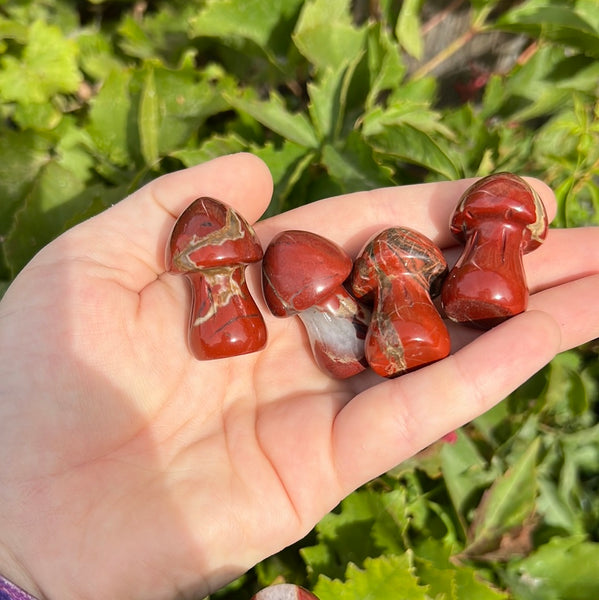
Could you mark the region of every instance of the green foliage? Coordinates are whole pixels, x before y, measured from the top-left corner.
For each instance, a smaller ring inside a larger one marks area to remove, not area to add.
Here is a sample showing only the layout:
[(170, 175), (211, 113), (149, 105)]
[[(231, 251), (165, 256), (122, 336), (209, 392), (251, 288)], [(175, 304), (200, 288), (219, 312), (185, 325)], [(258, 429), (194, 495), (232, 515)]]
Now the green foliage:
[(346, 599), (356, 600), (398, 598), (432, 600), (538, 600), (586, 600), (597, 597), (596, 561), (599, 556), (599, 473), (598, 372), (597, 347), (590, 347), (564, 353), (505, 401), (458, 432), (455, 441), (441, 440), (420, 454), (353, 493), (319, 522), (311, 536), (278, 556), (277, 569), (268, 573), (259, 565), (252, 578), (244, 577), (246, 596), (239, 596), (238, 590), (224, 589), (216, 598), (247, 598), (253, 590), (284, 578), (312, 588), (321, 600)]
[[(72, 3), (68, 0), (47, 0), (42, 3), (22, 0), (3, 5), (0, 20), (0, 151), (3, 199), (0, 209), (0, 279), (7, 284), (38, 249), (69, 226), (155, 176), (227, 152), (249, 150), (265, 158), (275, 175), (275, 196), (269, 215), (327, 195), (380, 186), (474, 175), (505, 169), (540, 176), (556, 189), (560, 203), (557, 225), (597, 224), (599, 144), (597, 92), (599, 27), (593, 0), (570, 2), (528, 0), (503, 13), (493, 2), (472, 3), (471, 34), (500, 30), (529, 36), (534, 50), (527, 60), (506, 70), (492, 70), (480, 101), (444, 106), (434, 71), (435, 59), (424, 63), (426, 41), (423, 32), (423, 1), (381, 2), (377, 11), (358, 19), (356, 4), (345, 0), (300, 0), (270, 1), (202, 0), (154, 3), (148, 8), (129, 2)], [(441, 59), (460, 48), (455, 40), (441, 54)], [(423, 59), (415, 71), (413, 60)]]
[[(462, 3), (465, 30), (432, 54), (428, 51), (444, 13), (431, 16), (426, 0), (381, 0), (377, 3), (341, 0), (176, 0), (145, 3), (111, 0), (17, 0), (0, 3), (0, 295), (37, 250), (68, 228), (106, 208), (153, 177), (227, 153), (249, 150), (265, 160), (274, 176), (275, 194), (267, 216), (334, 194), (378, 187), (486, 174), (503, 169), (539, 177), (555, 189), (559, 208), (555, 226), (599, 225), (599, 15), (596, 0), (525, 0), (517, 3), (483, 0)], [(599, 558), (599, 427), (597, 423), (597, 348), (590, 347), (563, 354), (504, 402), (459, 433), (455, 443), (439, 443), (350, 496), (302, 542), (269, 559), (213, 597), (247, 599), (255, 589), (281, 579), (311, 586), (322, 598), (501, 599), (575, 600), (598, 597), (594, 566)], [(506, 64), (469, 61), (468, 41), (502, 33), (505, 40), (523, 40), (522, 52)], [(450, 80), (442, 67), (457, 56), (467, 80)], [(448, 84), (462, 93), (458, 100), (447, 93)]]

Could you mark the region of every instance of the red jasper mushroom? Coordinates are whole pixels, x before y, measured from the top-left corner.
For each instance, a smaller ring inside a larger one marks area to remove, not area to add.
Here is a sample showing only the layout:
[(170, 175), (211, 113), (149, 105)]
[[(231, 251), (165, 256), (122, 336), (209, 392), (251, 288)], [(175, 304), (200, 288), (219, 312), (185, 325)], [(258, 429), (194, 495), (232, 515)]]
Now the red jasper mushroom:
[(319, 600), (316, 596), (304, 588), (294, 584), (282, 583), (284, 584), (277, 584), (266, 587), (253, 596), (251, 600)]
[(173, 273), (184, 274), (192, 285), (192, 305), (189, 326), (189, 346), (193, 355), (199, 360), (222, 358), (253, 352), (264, 347), (267, 337), (265, 323), (248, 289), (245, 279), (245, 268), (247, 264), (259, 261), (263, 254), (262, 248), (251, 226), (232, 208), (213, 198), (203, 197), (196, 200), (180, 215), (173, 228), (166, 251), (166, 269)]
[(319, 367), (336, 378), (347, 378), (366, 369), (364, 357), (364, 342), (370, 313), (354, 299), (342, 285), (352, 269), (352, 260), (342, 248), (333, 242), (311, 232), (291, 230), (278, 234), (271, 242), (265, 251), (262, 268), (264, 297), (272, 313), (279, 318), (299, 315), (308, 333), (314, 357)]
[(465, 192), (458, 203), (451, 220), (450, 228), (455, 237), (465, 244), (463, 252), (444, 283), (442, 291), (442, 303), (447, 316), (454, 321), (485, 329), (491, 327), (512, 316), (522, 312), (526, 309), (529, 295), (522, 260), (522, 255), (537, 248), (546, 237), (548, 226), (546, 211), (537, 193), (526, 181), (516, 175), (508, 173), (499, 173), (481, 179)]
[(424, 235), (405, 227), (393, 227), (383, 231), (370, 240), (355, 262), (351, 280), (352, 292), (360, 299), (372, 298), (374, 305), (369, 329), (365, 342), (365, 355), (370, 366), (377, 374), (391, 378), (448, 356), (450, 349), (450, 341), (447, 329), (430, 297), (439, 293), (442, 278), (447, 274), (447, 264), (440, 250)]

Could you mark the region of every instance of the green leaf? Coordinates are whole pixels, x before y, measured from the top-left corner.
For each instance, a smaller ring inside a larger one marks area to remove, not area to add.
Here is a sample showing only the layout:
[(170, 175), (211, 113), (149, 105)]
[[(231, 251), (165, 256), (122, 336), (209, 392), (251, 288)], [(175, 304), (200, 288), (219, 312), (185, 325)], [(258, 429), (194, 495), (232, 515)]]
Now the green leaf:
[(216, 134), (205, 140), (197, 147), (183, 148), (173, 151), (168, 155), (179, 160), (187, 167), (193, 166), (221, 156), (240, 152), (247, 149), (247, 143), (241, 138), (235, 134), (223, 135)]
[(510, 594), (494, 587), (491, 583), (485, 582), (475, 568), (467, 567), (463, 567), (455, 570), (456, 578), (457, 596), (458, 600), (469, 600), (473, 599), (480, 600), (510, 600)]
[(0, 97), (8, 101), (39, 104), (49, 101), (55, 94), (76, 92), (82, 79), (77, 63), (77, 46), (74, 40), (66, 38), (58, 27), (38, 21), (31, 25), (21, 60), (11, 55), (6, 55), (0, 59)]
[(284, 138), (303, 146), (310, 148), (318, 147), (318, 140), (315, 132), (310, 122), (303, 113), (291, 113), (286, 107), (282, 98), (277, 93), (272, 92), (268, 101), (260, 100), (248, 92), (242, 96), (236, 96), (229, 94), (225, 94), (225, 98), (236, 110), (246, 113), (259, 122)]
[(14, 213), (44, 164), (50, 160), (50, 145), (48, 140), (30, 131), (22, 132), (3, 130), (0, 136), (0, 196), (2, 200), (0, 204), (0, 235), (6, 234), (11, 227)]
[[(537, 503), (537, 510), (547, 524), (570, 534), (583, 534), (587, 529), (590, 516), (593, 512), (592, 506), (596, 503), (596, 494), (594, 489), (586, 486), (590, 474), (599, 472), (599, 424), (567, 434), (560, 432), (550, 447), (552, 451), (544, 460), (540, 468), (542, 475), (539, 479), (539, 497)], [(586, 508), (581, 511), (581, 505)]]
[(410, 501), (407, 490), (403, 487), (399, 487), (380, 496), (385, 510), (378, 514), (372, 528), (371, 534), (376, 546), (386, 554), (402, 554), (406, 551), (405, 543), (407, 531), (413, 525), (414, 515), (419, 511), (420, 507), (414, 504), (426, 504), (427, 500), (421, 496), (415, 500)]
[(194, 37), (228, 37), (244, 38), (252, 41), (272, 58), (276, 60), (277, 55), (284, 54), (289, 43), (289, 37), (294, 23), (294, 19), (304, 0), (245, 0), (241, 2), (233, 0), (208, 0), (204, 8), (197, 13), (190, 21), (190, 35)]
[(423, 57), (423, 42), (419, 15), (422, 3), (422, 0), (405, 0), (402, 3), (395, 31), (398, 40), (407, 53), (419, 60)]
[(95, 161), (89, 150), (92, 145), (90, 137), (85, 130), (81, 128), (76, 118), (71, 115), (64, 116), (54, 132), (57, 136), (58, 140), (53, 148), (59, 163), (71, 172), (82, 181), (87, 181), (92, 178), (95, 165)]
[[(415, 555), (414, 560), (417, 575), (420, 582), (428, 587), (427, 596), (439, 600), (459, 600), (455, 569), (447, 568), (438, 568), (432, 562)], [(478, 600), (479, 596), (471, 596)]]
[(366, 28), (356, 28), (352, 21), (349, 0), (308, 0), (303, 5), (302, 11), (293, 35), (293, 41), (303, 55), (320, 71), (329, 68), (336, 69), (348, 60), (358, 55), (364, 46), (366, 35)]
[(597, 574), (597, 565), (599, 565), (599, 544), (587, 541), (583, 535), (561, 538), (555, 537), (526, 558), (510, 566), (511, 581), (515, 590), (523, 600), (551, 599), (560, 600), (586, 600), (599, 597), (599, 578)]
[(388, 600), (392, 598), (404, 598), (412, 600), (428, 600), (427, 588), (419, 585), (412, 563), (412, 557), (410, 553), (399, 556), (380, 557), (365, 559), (363, 570), (352, 564), (348, 566), (345, 576), (345, 581), (333, 580), (321, 577), (314, 588), (315, 595), (321, 600)]
[(79, 51), (79, 60), (82, 70), (93, 79), (98, 80), (105, 80), (113, 69), (122, 69), (123, 65), (119, 59), (114, 53), (114, 49), (111, 45), (109, 37), (100, 31), (84, 30), (78, 35), (77, 40)]
[(105, 156), (107, 160), (119, 166), (129, 166), (132, 162), (132, 157), (130, 151), (130, 130), (137, 125), (133, 121), (131, 96), (129, 87), (132, 77), (130, 70), (114, 70), (109, 75), (98, 94), (92, 101), (87, 130), (97, 151)]
[(482, 456), (475, 445), (461, 429), (457, 431), (457, 441), (453, 444), (445, 444), (441, 450), (442, 471), (447, 488), (453, 504), (458, 514), (465, 520), (466, 515), (473, 498), (480, 489), (488, 486), (497, 476), (497, 472), (488, 466), (487, 462)]
[(155, 45), (152, 39), (144, 30), (139, 21), (130, 15), (125, 15), (118, 28), (118, 32), (121, 37), (120, 45), (126, 54), (143, 59), (151, 58), (155, 52)]
[(462, 175), (462, 170), (455, 163), (447, 150), (443, 149), (432, 135), (408, 124), (391, 126), (381, 133), (369, 136), (365, 136), (368, 142), (376, 151), (399, 159), (407, 163), (416, 164), (439, 174), (448, 179), (459, 179)]
[(152, 166), (159, 160), (159, 130), (160, 126), (159, 119), (159, 101), (154, 78), (154, 70), (150, 65), (145, 76), (141, 93), (138, 122), (141, 152), (146, 164)]
[[(147, 78), (141, 91), (139, 119), (144, 120), (148, 129), (145, 133), (155, 146), (156, 157), (166, 155), (187, 145), (194, 140), (195, 135), (206, 119), (228, 109), (228, 104), (223, 97), (223, 93), (236, 89), (233, 80), (219, 68), (210, 66), (199, 72), (194, 63), (194, 56), (190, 53), (184, 57), (182, 65), (175, 69), (165, 67), (160, 64), (148, 64), (145, 68), (152, 71), (152, 87), (148, 87)], [(153, 89), (154, 100), (146, 94)], [(143, 105), (148, 100), (148, 106)], [(151, 163), (146, 157), (146, 162)]]
[(368, 69), (370, 78), (368, 96), (365, 104), (367, 109), (371, 109), (381, 101), (381, 96), (386, 92), (402, 88), (402, 84), (406, 69), (399, 46), (393, 41), (387, 29), (380, 24), (369, 28), (367, 42), (368, 49), (367, 54)]
[(385, 132), (387, 127), (395, 125), (410, 125), (422, 131), (433, 135), (437, 134), (450, 139), (454, 137), (453, 132), (440, 121), (440, 114), (436, 111), (431, 110), (429, 105), (425, 103), (404, 100), (392, 102), (387, 108), (375, 107), (364, 116), (362, 123), (362, 128), (365, 135), (373, 135)]
[(492, 486), (486, 491), (480, 504), (476, 509), (470, 532), (470, 543), (465, 552), (474, 555), (493, 549), (498, 542), (501, 535), (511, 529), (522, 525), (527, 518), (531, 516), (535, 508), (535, 501), (537, 493), (536, 470), (537, 459), (540, 446), (540, 441), (538, 437), (523, 454), (516, 463), (494, 482)]
[(49, 131), (55, 128), (61, 120), (63, 116), (62, 112), (55, 106), (51, 103), (46, 102), (41, 104), (35, 103), (17, 104), (13, 116), (14, 120), (22, 130), (31, 129), (38, 131)]
[(462, 175), (462, 169), (456, 163), (457, 156), (448, 148), (441, 147), (446, 141), (455, 137), (452, 131), (440, 120), (440, 113), (430, 109), (430, 98), (434, 90), (427, 79), (410, 85), (401, 92), (393, 92), (386, 106), (375, 106), (364, 115), (361, 122), (364, 137), (374, 149), (391, 157), (398, 157), (408, 163), (417, 164), (436, 172), (448, 179), (456, 179)]
[(577, 512), (577, 506), (567, 498), (563, 498), (555, 482), (547, 478), (539, 477), (538, 482), (539, 493), (537, 501), (537, 511), (543, 516), (544, 522), (548, 525), (562, 530), (572, 534), (577, 534), (582, 533), (582, 525), (580, 516)]
[(585, 411), (588, 406), (587, 387), (581, 377), (580, 368), (580, 356), (575, 352), (563, 352), (554, 358), (550, 364), (545, 400), (544, 410), (558, 423), (567, 424)]
[(359, 132), (353, 132), (346, 138), (344, 147), (339, 148), (328, 144), (323, 147), (322, 154), (322, 162), (329, 172), (340, 184), (346, 193), (394, 185), (390, 169), (382, 166), (375, 160), (372, 149), (364, 140)]
[(71, 172), (56, 161), (50, 161), (41, 170), (34, 187), (16, 216), (13, 228), (6, 237), (5, 248), (7, 261), (12, 270), (13, 276), (32, 258), (34, 254), (58, 235), (64, 231), (66, 221), (86, 206), (91, 200), (84, 195), (85, 189), (84, 183)]
[(355, 492), (342, 501), (339, 512), (326, 515), (316, 526), (318, 537), (318, 545), (310, 547), (303, 548), (301, 553), (306, 563), (308, 570), (313, 576), (322, 574), (334, 578), (341, 578), (348, 563), (353, 563), (361, 566), (366, 558), (380, 554), (370, 535), (372, 527), (378, 516), (386, 510), (381, 497), (371, 491), (365, 490)]
[(0, 39), (11, 39), (21, 44), (26, 44), (28, 37), (28, 28), (23, 24), (0, 16)]
[(580, 49), (594, 56), (599, 58), (599, 30), (595, 27), (582, 16), (577, 13), (575, 7), (549, 0), (529, 0), (529, 1), (501, 15), (494, 24), (497, 28), (513, 32), (523, 33), (535, 37), (543, 37), (550, 40)]
[(576, 13), (588, 23), (595, 31), (599, 31), (599, 13), (597, 10), (597, 4), (596, 0), (576, 0), (575, 4), (576, 8)]
[(429, 585), (429, 595), (437, 593), (436, 599), (443, 598), (438, 595), (444, 593), (448, 596), (445, 600), (453, 598), (457, 600), (508, 600), (510, 594), (498, 589), (485, 579), (480, 571), (452, 557), (453, 547), (430, 538), (425, 540), (415, 548), (415, 562), (416, 571), (421, 583)]
[(346, 109), (347, 94), (350, 83), (362, 55), (360, 52), (353, 60), (341, 63), (336, 69), (326, 69), (317, 82), (308, 83), (308, 93), (310, 97), (309, 111), (316, 133), (320, 139), (336, 140), (341, 130)]
[(516, 69), (506, 78), (492, 78), (484, 96), (483, 107), (484, 118), (496, 118), (498, 114), (511, 119), (521, 121), (562, 111), (564, 107), (572, 104), (574, 91), (593, 95), (599, 73), (599, 63), (591, 58), (580, 55), (568, 56), (561, 47), (548, 44), (541, 46), (523, 66)]
[(267, 218), (290, 209), (294, 207), (292, 197), (294, 187), (316, 157), (316, 153), (292, 142), (286, 140), (280, 147), (276, 147), (272, 144), (267, 144), (261, 147), (251, 147), (252, 152), (266, 163), (272, 175), (274, 186), (272, 201), (262, 218)]
[(566, 203), (565, 210), (566, 223), (568, 227), (595, 226), (599, 225), (599, 185), (593, 180), (585, 180), (578, 188), (576, 194), (571, 195)]

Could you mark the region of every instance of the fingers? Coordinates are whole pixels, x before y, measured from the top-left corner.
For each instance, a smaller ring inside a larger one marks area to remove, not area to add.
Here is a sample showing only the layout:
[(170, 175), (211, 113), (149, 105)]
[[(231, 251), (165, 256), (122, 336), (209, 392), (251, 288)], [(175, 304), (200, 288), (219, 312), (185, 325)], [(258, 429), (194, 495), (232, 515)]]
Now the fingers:
[[(465, 179), (457, 181), (451, 181), (384, 188), (344, 195), (309, 204), (272, 218), (258, 225), (262, 242), (265, 246), (277, 232), (284, 229), (305, 229), (327, 237), (342, 245), (352, 255), (356, 255), (371, 236), (388, 227), (395, 226), (405, 226), (418, 230), (442, 247), (456, 245), (448, 226), (451, 215), (460, 197), (476, 179)], [(554, 194), (543, 182), (530, 178), (530, 182), (540, 195), (551, 220), (555, 216), (556, 206)]]
[(485, 333), (450, 357), (420, 370), (383, 383), (358, 395), (338, 413), (333, 425), (333, 449), (338, 476), (343, 489), (348, 492), (391, 468), (439, 438), (483, 413), (499, 402), (552, 359), (561, 347), (560, 328), (552, 317), (540, 311), (530, 311), (522, 314)]
[[(265, 164), (253, 155), (241, 153), (222, 157), (157, 179), (100, 215), (83, 224), (81, 230), (94, 237), (94, 247), (88, 250), (93, 260), (119, 271), (128, 288), (141, 289), (164, 271), (164, 249), (175, 219), (190, 202), (202, 195), (215, 197), (233, 206), (250, 222), (256, 221), (266, 209), (272, 193), (272, 179)], [(291, 228), (315, 231), (340, 243), (352, 254), (356, 254), (368, 238), (379, 230), (395, 225), (404, 225), (419, 230), (442, 246), (454, 243), (448, 230), (449, 217), (461, 195), (475, 180), (465, 180), (379, 189), (341, 196), (313, 203), (257, 224), (256, 229), (265, 247), (278, 231)], [(539, 180), (529, 180), (539, 192), (551, 218), (555, 213), (555, 200), (552, 191)]]
[(221, 157), (199, 165), (160, 177), (132, 196), (133, 199), (139, 194), (146, 203), (151, 198), (175, 219), (192, 201), (201, 196), (210, 196), (229, 204), (238, 211), (252, 224), (259, 219), (269, 204), (272, 193), (272, 179), (266, 164), (260, 159), (248, 153), (241, 153)]
[[(541, 310), (552, 315), (560, 325), (562, 336), (562, 351), (587, 342), (599, 336), (599, 304), (596, 300), (599, 289), (599, 227), (588, 227), (587, 228), (557, 229), (550, 230), (547, 239), (538, 249), (524, 257), (528, 283), (531, 294), (528, 305), (528, 310)], [(480, 335), (480, 331), (448, 322), (453, 348), (460, 348)], [(452, 251), (451, 255), (460, 254)]]
[(541, 310), (551, 315), (560, 328), (561, 338), (560, 351), (571, 349), (599, 337), (599, 302), (597, 302), (597, 295), (599, 291), (599, 273), (547, 289), (533, 295), (529, 301), (529, 310)]
[(201, 196), (211, 196), (233, 206), (251, 223), (257, 220), (268, 206), (272, 192), (272, 180), (266, 165), (258, 158), (250, 154), (241, 153), (222, 157), (194, 167), (166, 175), (155, 180), (96, 217), (81, 225), (79, 232), (94, 238), (94, 248), (89, 250), (98, 254), (95, 258), (103, 264), (129, 276), (127, 286), (140, 290), (164, 270), (165, 247), (175, 219), (193, 200)]
[(537, 249), (524, 257), (524, 262), (530, 291), (534, 292), (593, 274), (599, 273), (599, 227), (588, 227), (584, 228), (560, 229), (551, 229), (544, 243)]

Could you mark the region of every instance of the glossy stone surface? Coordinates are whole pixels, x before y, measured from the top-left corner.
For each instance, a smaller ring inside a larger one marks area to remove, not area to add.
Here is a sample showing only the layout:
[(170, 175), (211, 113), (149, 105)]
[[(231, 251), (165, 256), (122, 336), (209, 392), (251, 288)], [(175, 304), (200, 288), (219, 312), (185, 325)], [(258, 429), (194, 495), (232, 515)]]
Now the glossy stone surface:
[(251, 600), (319, 600), (316, 596), (304, 588), (293, 584), (284, 583), (269, 586), (261, 590), (253, 596)]
[(446, 314), (453, 321), (485, 329), (492, 327), (506, 319), (526, 310), (529, 294), (522, 259), (523, 254), (536, 249), (546, 237), (548, 225), (545, 209), (538, 195), (524, 179), (509, 173), (499, 173), (481, 179), (466, 191), (458, 203), (452, 217), (450, 228), (455, 237), (465, 245), (461, 255), (445, 281), (442, 291), (442, 303)]
[(383, 231), (369, 241), (355, 263), (351, 279), (352, 292), (359, 298), (371, 298), (373, 305), (372, 317), (365, 343), (365, 353), (368, 364), (378, 374), (387, 377), (393, 377), (443, 358), (450, 353), (450, 341), (448, 331), (430, 297), (439, 293), (441, 280), (447, 272), (447, 265), (441, 251), (425, 236), (408, 228), (394, 227)]
[(364, 356), (364, 341), (370, 316), (368, 310), (355, 300), (343, 285), (352, 268), (351, 258), (343, 249), (333, 242), (311, 232), (295, 230), (281, 232), (272, 240), (265, 252), (262, 265), (264, 297), (272, 313), (278, 317), (299, 316), (307, 331), (315, 360), (320, 368), (336, 378), (346, 378), (363, 371), (366, 367)]
[(257, 262), (262, 258), (263, 251), (252, 227), (232, 208), (213, 198), (204, 197), (196, 200), (183, 212), (174, 225), (166, 251), (166, 267), (168, 271), (185, 275), (191, 283), (192, 301), (188, 338), (191, 353), (199, 360), (223, 358), (252, 352), (262, 349), (266, 343), (267, 335), (265, 323), (256, 304), (251, 296), (245, 280), (245, 268), (248, 263)]

